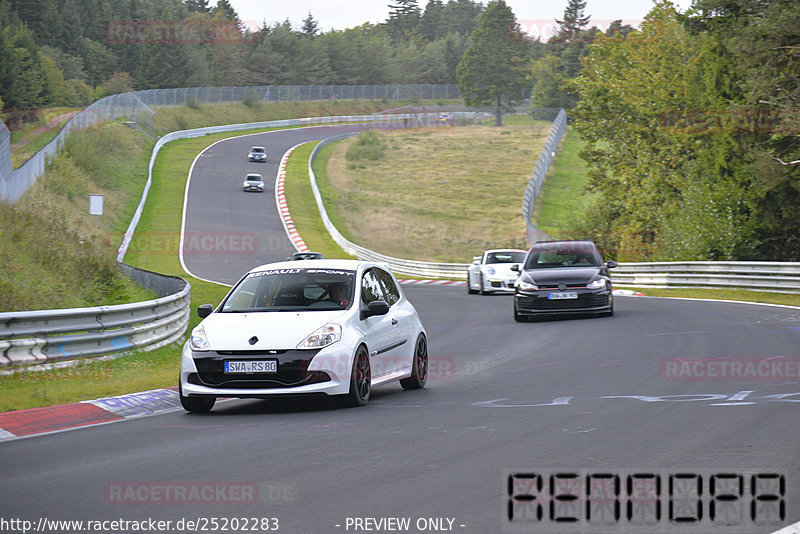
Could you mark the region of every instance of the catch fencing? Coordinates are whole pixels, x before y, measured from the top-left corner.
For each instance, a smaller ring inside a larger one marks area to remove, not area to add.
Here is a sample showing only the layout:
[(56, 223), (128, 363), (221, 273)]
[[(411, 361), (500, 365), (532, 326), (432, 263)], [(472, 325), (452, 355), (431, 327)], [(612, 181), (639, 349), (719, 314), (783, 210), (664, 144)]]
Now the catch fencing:
[(339, 85), (307, 86), (285, 85), (157, 89), (111, 95), (97, 101), (77, 114), (68, 121), (55, 138), (17, 169), (12, 169), (10, 143), (10, 131), (0, 120), (0, 202), (15, 203), (36, 181), (44, 172), (48, 161), (63, 148), (68, 134), (105, 121), (123, 119), (131, 126), (153, 137), (155, 108), (159, 106), (243, 102), (267, 102), (313, 100), (360, 99), (402, 100), (409, 99), (460, 99), (457, 85), (418, 84), (394, 84), (390, 85)]
[(567, 123), (567, 117), (564, 110), (560, 109), (555, 119), (529, 179), (529, 181), (523, 194), (522, 205), (522, 213), (527, 226), (527, 239), (529, 244), (537, 241), (547, 239), (547, 235), (531, 223), (536, 198), (539, 194), (548, 171), (556, 154), (558, 146), (566, 131)]
[(97, 101), (72, 117), (53, 139), (17, 169), (12, 169), (10, 145), (10, 133), (5, 125), (0, 120), (0, 202), (15, 203), (37, 180), (44, 172), (49, 161), (63, 149), (69, 134), (109, 120), (126, 119), (130, 125), (152, 136), (153, 130), (154, 112), (137, 97), (135, 93), (123, 93), (109, 96)]
[(141, 348), (151, 350), (171, 343), (182, 337), (188, 325), (190, 309), (190, 284), (183, 279), (150, 272), (125, 265), (121, 269), (143, 287), (154, 290), (159, 297), (153, 300), (120, 305), (83, 308), (0, 313), (0, 368), (16, 367), (70, 360)]

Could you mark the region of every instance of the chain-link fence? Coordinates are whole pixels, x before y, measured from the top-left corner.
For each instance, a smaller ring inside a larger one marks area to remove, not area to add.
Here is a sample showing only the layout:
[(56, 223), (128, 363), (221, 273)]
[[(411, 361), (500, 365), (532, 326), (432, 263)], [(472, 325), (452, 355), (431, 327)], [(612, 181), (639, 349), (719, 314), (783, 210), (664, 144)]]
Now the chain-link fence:
[(417, 85), (400, 84), (396, 85), (327, 85), (307, 86), (287, 85), (183, 88), (139, 91), (136, 95), (149, 106), (220, 103), (240, 102), (249, 100), (265, 102), (350, 99), (395, 100), (440, 100), (459, 99), (460, 95), (456, 85), (421, 84)]
[(71, 118), (53, 139), (17, 169), (11, 168), (10, 135), (5, 125), (0, 120), (0, 201), (14, 203), (29, 189), (44, 172), (49, 159), (55, 156), (63, 147), (67, 136), (73, 131), (81, 130), (108, 120), (127, 119), (130, 125), (139, 129), (151, 136), (153, 135), (154, 112), (138, 98), (136, 93), (123, 93), (109, 96), (97, 101)]
[(530, 243), (549, 238), (546, 234), (531, 223), (535, 200), (539, 194), (543, 183), (556, 152), (558, 145), (566, 132), (567, 118), (565, 111), (560, 109), (555, 118), (549, 134), (545, 142), (531, 175), (523, 196), (522, 205), (522, 213), (527, 225), (527, 238)]

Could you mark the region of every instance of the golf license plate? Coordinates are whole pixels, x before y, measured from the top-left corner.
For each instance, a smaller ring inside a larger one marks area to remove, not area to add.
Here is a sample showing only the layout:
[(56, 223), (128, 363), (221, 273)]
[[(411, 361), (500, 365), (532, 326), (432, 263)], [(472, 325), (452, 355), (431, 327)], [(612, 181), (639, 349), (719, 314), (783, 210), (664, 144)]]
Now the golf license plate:
[(578, 299), (578, 294), (575, 292), (553, 292), (548, 294), (548, 299), (553, 300), (561, 300), (574, 299)]
[(248, 374), (259, 373), (277, 373), (277, 360), (264, 360), (242, 361), (232, 361), (226, 360), (224, 363), (224, 373), (244, 373)]

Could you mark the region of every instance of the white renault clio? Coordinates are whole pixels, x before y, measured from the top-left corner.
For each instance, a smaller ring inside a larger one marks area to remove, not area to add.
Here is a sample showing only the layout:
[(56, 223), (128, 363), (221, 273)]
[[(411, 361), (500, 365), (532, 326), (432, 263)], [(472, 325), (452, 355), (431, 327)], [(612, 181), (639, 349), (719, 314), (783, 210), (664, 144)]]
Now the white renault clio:
[(238, 281), (215, 311), (211, 305), (199, 306), (198, 313), (204, 319), (192, 332), (182, 351), (179, 391), (182, 405), (189, 412), (209, 412), (218, 397), (265, 398), (281, 395), (322, 394), (339, 397), (345, 405), (360, 406), (367, 403), (372, 387), (398, 379), (404, 389), (423, 388), (427, 380), (428, 358), (426, 333), (415, 309), (405, 296), (387, 265), (362, 261), (318, 259), (267, 264), (254, 269)]

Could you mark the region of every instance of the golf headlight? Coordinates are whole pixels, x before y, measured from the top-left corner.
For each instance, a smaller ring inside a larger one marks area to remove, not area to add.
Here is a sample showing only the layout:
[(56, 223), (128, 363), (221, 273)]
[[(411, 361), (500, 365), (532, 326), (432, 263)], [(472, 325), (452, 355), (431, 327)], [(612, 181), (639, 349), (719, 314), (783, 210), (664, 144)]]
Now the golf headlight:
[(195, 328), (192, 332), (189, 343), (190, 348), (195, 351), (207, 351), (210, 349), (210, 345), (207, 340), (204, 330), (205, 329), (202, 326)]
[(528, 291), (537, 290), (538, 288), (535, 284), (519, 279), (517, 279), (516, 284), (517, 289)]
[(600, 289), (605, 287), (606, 285), (606, 280), (603, 278), (592, 281), (586, 286), (589, 289)]
[(341, 340), (341, 325), (329, 323), (324, 325), (305, 338), (301, 343), (297, 345), (297, 349), (313, 349), (322, 348)]

